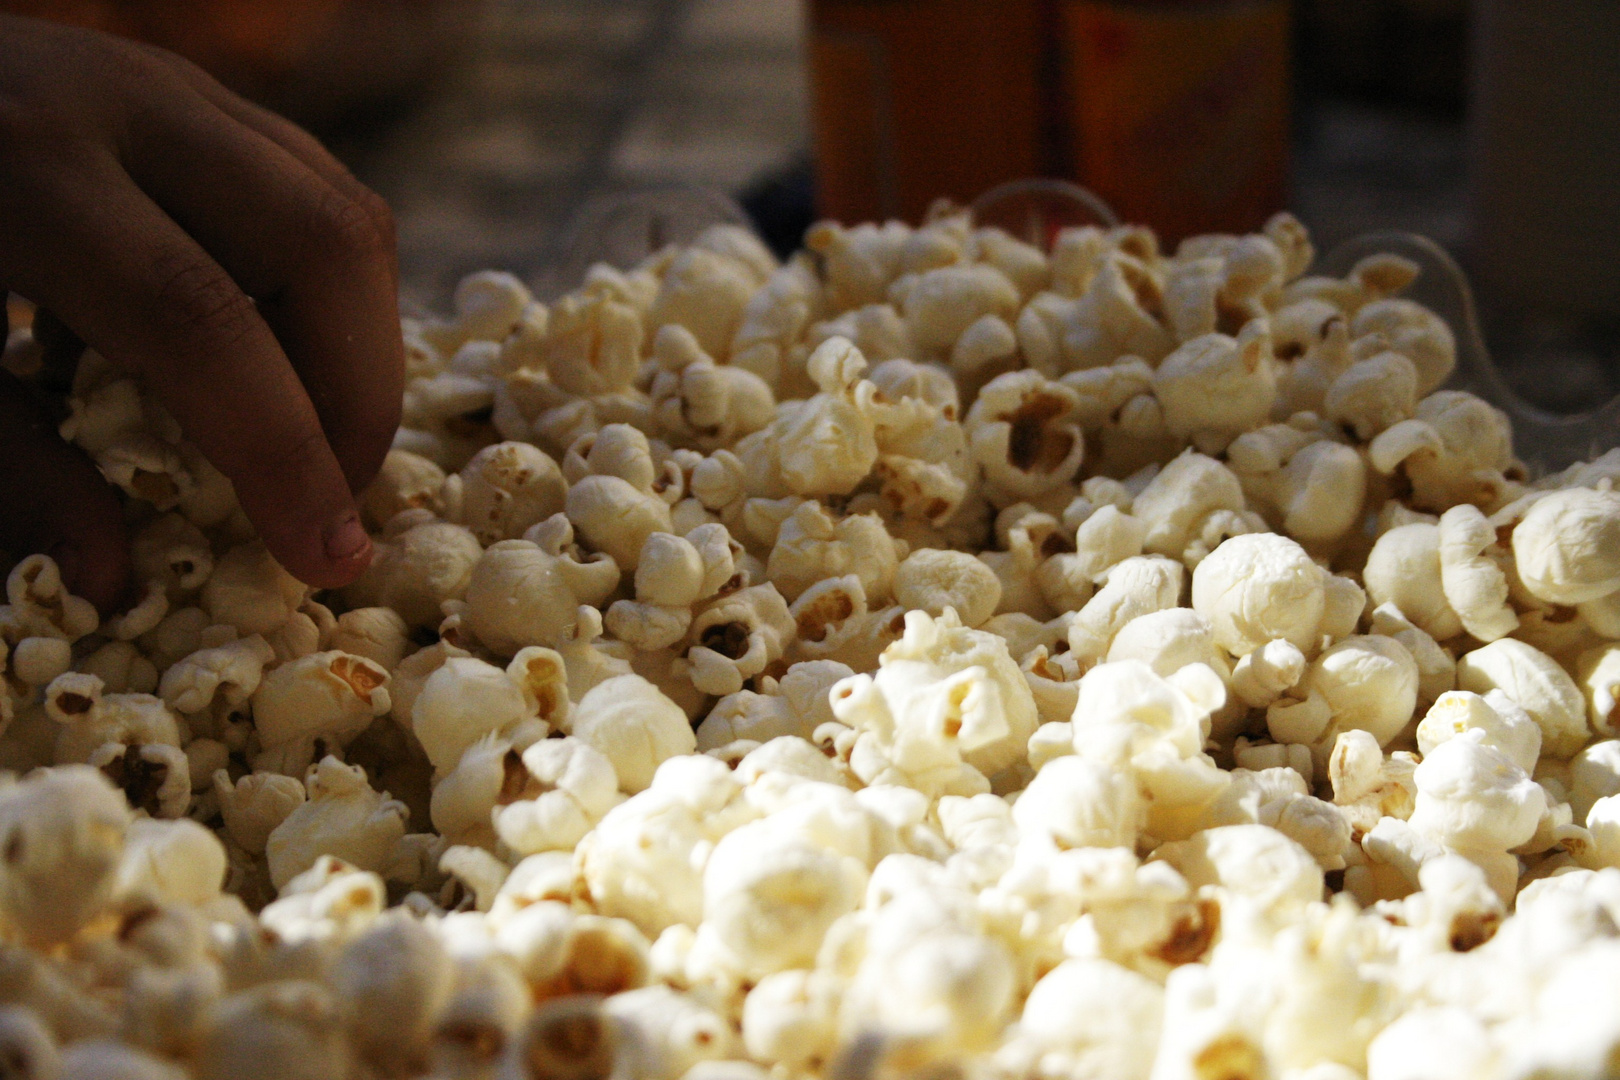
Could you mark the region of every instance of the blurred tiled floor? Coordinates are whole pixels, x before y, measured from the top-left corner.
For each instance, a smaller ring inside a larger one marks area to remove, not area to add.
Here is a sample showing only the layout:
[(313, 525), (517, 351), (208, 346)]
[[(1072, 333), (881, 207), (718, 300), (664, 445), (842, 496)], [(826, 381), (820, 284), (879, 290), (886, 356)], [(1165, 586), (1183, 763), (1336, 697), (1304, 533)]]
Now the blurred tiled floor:
[(691, 184), (736, 191), (755, 177), (803, 154), (808, 141), (799, 0), (491, 0), (467, 57), (408, 115), (377, 130), (337, 139), (335, 147), (361, 177), (393, 203), (399, 226), (406, 305), (441, 307), (458, 277), (474, 269), (500, 266), (534, 279), (562, 259), (570, 217), (595, 197), (656, 186)]

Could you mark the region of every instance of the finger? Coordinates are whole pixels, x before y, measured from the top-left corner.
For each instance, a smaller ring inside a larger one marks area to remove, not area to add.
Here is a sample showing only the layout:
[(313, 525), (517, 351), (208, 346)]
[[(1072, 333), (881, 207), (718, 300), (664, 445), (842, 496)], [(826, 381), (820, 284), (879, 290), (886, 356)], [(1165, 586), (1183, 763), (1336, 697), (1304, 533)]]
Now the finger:
[(0, 506), (0, 546), (15, 555), (44, 552), (57, 560), (70, 591), (92, 601), (105, 614), (116, 608), (123, 597), (129, 574), (128, 538), (120, 500), (86, 455), (58, 437), (53, 420), (15, 376), (0, 371)]
[[(147, 51), (162, 58), (176, 70), (196, 92), (234, 119), (279, 145), (335, 187), (358, 202), (368, 191), (344, 164), (315, 137), (291, 121), (234, 93), (193, 63), (153, 46), (141, 46)], [(379, 217), (378, 224), (381, 231), (392, 231), (392, 217)]]
[[(392, 233), (379, 231), (375, 195), (356, 202), (285, 149), (200, 99), (180, 100), (129, 140), (124, 162), (134, 180), (254, 297), (306, 388), (353, 491), (362, 490), (375, 475), (398, 427), (403, 386), (403, 349), (392, 264)], [(187, 153), (196, 146), (208, 149), (202, 156)]]
[(14, 204), (46, 209), (1, 221), (14, 252), (50, 251), (51, 259), (10, 260), (15, 266), (0, 266), (18, 288), (55, 312), (93, 349), (138, 373), (208, 459), (233, 481), (241, 505), (276, 558), (299, 579), (322, 588), (344, 584), (356, 577), (369, 561), (370, 543), (360, 524), (350, 489), (302, 383), (250, 299), (206, 252), (133, 185), (112, 160), (88, 155), (80, 164)]

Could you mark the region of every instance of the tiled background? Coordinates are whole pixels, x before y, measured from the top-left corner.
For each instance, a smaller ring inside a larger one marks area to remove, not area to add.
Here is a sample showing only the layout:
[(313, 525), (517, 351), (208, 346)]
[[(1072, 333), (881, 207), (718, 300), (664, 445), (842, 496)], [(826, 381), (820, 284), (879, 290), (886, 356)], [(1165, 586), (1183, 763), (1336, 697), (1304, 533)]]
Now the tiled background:
[[(554, 293), (584, 266), (570, 259), (571, 221), (605, 196), (669, 185), (705, 186), (732, 193), (806, 158), (809, 150), (801, 0), (486, 0), (484, 17), (462, 62), (446, 73), (413, 109), (390, 124), (337, 139), (337, 149), (365, 179), (391, 200), (398, 214), (407, 303), (441, 308), (459, 275), (485, 266), (512, 269)], [(1454, 247), (1463, 239), (1463, 140), (1460, 124), (1355, 105), (1318, 106), (1299, 118), (1294, 205), (1326, 245), (1371, 229), (1407, 227)]]
[(529, 278), (543, 278), (568, 255), (570, 220), (593, 201), (613, 194), (672, 185), (708, 186), (731, 192), (801, 156), (807, 146), (807, 97), (798, 0), (491, 0), (468, 54), (408, 115), (364, 133), (336, 137), (335, 147), (365, 180), (392, 202), (398, 219), (407, 304), (441, 307), (459, 275), (483, 267), (509, 268)]

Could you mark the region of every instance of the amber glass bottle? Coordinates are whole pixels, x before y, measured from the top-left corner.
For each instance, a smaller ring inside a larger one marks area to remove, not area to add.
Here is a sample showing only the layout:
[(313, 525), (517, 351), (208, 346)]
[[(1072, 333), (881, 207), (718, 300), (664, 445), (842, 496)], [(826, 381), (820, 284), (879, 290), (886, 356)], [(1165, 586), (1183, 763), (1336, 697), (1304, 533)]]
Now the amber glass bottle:
[(821, 214), (847, 222), (897, 217), (916, 222), (937, 196), (965, 202), (1003, 181), (1051, 172), (1052, 141), (1043, 127), (1049, 112), (1041, 97), (1051, 83), (1046, 68), (1054, 35), (1048, 0), (811, 0), (808, 6), (818, 204)]
[(1168, 241), (1211, 231), (1239, 232), (1255, 228), (1286, 203), (1289, 129), (1289, 11), (1287, 0), (1062, 0), (1062, 22), (1068, 57), (1064, 66), (1070, 155), (1077, 178), (1107, 200), (1124, 220), (1149, 223)]

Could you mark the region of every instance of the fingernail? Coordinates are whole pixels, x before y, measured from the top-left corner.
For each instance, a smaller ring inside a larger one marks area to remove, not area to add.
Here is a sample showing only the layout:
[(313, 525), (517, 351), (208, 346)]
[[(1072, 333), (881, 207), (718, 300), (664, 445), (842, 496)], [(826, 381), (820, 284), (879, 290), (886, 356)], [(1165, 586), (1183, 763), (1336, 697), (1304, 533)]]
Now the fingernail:
[(84, 568), (83, 557), (77, 548), (65, 542), (56, 545), (49, 554), (52, 559), (57, 565), (62, 581), (70, 593), (77, 594)]
[(326, 527), (323, 534), (324, 548), (327, 558), (344, 561), (352, 559), (362, 553), (370, 544), (370, 539), (356, 514), (352, 514)]

